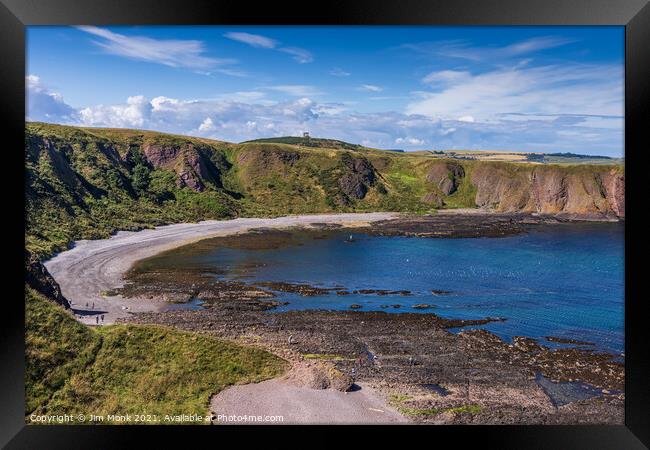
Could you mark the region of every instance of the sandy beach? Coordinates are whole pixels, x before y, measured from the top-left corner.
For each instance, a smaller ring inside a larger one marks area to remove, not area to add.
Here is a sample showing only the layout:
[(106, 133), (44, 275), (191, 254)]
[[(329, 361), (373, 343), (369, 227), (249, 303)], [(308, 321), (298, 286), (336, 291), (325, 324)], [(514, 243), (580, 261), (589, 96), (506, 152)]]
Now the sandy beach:
[[(282, 424), (286, 425), (297, 424), (405, 424), (411, 422), (384, 401), (383, 396), (366, 384), (355, 385), (355, 389), (348, 393), (330, 389), (314, 389), (293, 385), (281, 379), (272, 379), (260, 383), (229, 387), (212, 398), (211, 409), (216, 417), (214, 423), (239, 425), (254, 424)], [(261, 417), (263, 421), (256, 421)]]
[(207, 221), (191, 224), (174, 224), (136, 232), (120, 231), (109, 239), (76, 241), (72, 249), (60, 253), (43, 264), (59, 284), (63, 294), (71, 303), (71, 307), (80, 322), (90, 325), (114, 323), (116, 319), (129, 316), (131, 312), (163, 311), (168, 304), (158, 299), (125, 299), (120, 296), (108, 296), (106, 292), (124, 286), (123, 276), (135, 262), (164, 251), (206, 238), (236, 234), (259, 228), (271, 228), (278, 229), (300, 226), (307, 227), (311, 224), (337, 224), (349, 227), (361, 227), (373, 222), (391, 219), (398, 216), (394, 213), (361, 213), (357, 214), (332, 214), (289, 216), (269, 219), (245, 218), (223, 221)]

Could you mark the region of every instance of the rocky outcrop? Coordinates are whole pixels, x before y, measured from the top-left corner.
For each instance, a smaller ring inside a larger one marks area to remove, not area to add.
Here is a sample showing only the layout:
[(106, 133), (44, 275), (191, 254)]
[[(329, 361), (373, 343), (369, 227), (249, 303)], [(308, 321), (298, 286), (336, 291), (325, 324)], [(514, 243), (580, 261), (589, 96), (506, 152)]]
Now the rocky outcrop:
[(476, 206), (487, 207), (506, 212), (524, 212), (595, 219), (606, 218), (621, 218), (625, 217), (624, 196), (624, 173), (617, 169), (585, 167), (535, 166), (496, 164), (483, 163), (475, 166), (471, 175), (471, 182), (476, 189)]
[(342, 372), (330, 363), (322, 362), (296, 362), (288, 373), (282, 377), (282, 380), (291, 384), (318, 390), (331, 389), (343, 392), (350, 390), (354, 381), (350, 376)]
[(206, 182), (212, 184), (216, 187), (220, 188), (222, 187), (220, 171), (210, 159), (210, 150), (198, 147), (191, 143), (187, 143), (180, 145), (170, 145), (152, 144), (144, 143), (143, 150), (146, 161), (153, 167), (157, 169), (161, 169), (174, 170), (177, 175), (177, 187), (187, 187), (199, 192), (205, 190)]
[(445, 205), (445, 203), (442, 197), (438, 194), (434, 192), (432, 192), (425, 194), (421, 199), (422, 201), (431, 205), (435, 207), (441, 207)]
[(465, 172), (463, 168), (460, 164), (453, 162), (449, 162), (445, 163), (435, 163), (429, 170), (426, 176), (427, 181), (434, 182), (446, 196), (456, 192), (460, 179), (465, 176)]
[(339, 181), (339, 186), (342, 192), (349, 197), (355, 199), (360, 200), (365, 197), (370, 187), (376, 183), (377, 177), (374, 166), (365, 157), (353, 157), (346, 153), (342, 159), (345, 168), (345, 172), (341, 177)]
[(62, 294), (59, 285), (49, 273), (43, 264), (39, 261), (37, 257), (32, 254), (27, 250), (25, 250), (25, 280), (28, 286), (44, 295), (48, 299), (68, 309), (70, 308), (69, 302)]

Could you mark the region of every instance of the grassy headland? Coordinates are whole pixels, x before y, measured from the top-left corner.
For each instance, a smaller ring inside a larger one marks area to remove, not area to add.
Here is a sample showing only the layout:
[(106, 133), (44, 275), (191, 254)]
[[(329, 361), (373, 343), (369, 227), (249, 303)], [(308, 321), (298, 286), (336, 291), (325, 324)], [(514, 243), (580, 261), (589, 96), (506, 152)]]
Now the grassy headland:
[(26, 126), (25, 158), (26, 174), (26, 244), (28, 249), (42, 258), (64, 249), (74, 240), (104, 238), (117, 230), (134, 230), (169, 223), (251, 216), (261, 217), (303, 213), (389, 211), (424, 213), (443, 208), (488, 206), (504, 211), (621, 215), (616, 193), (622, 185), (624, 170), (621, 164), (581, 165), (556, 165), (455, 159), (431, 153), (410, 154), (378, 150), (328, 139), (310, 139), (307, 146), (302, 138), (278, 138), (238, 144), (140, 130), (81, 128), (29, 122)]
[(178, 331), (161, 326), (127, 325), (114, 325), (93, 329), (77, 322), (61, 307), (52, 303), (36, 292), (28, 289), (26, 295), (26, 415), (36, 414), (103, 415), (145, 414), (155, 416), (152, 422), (173, 423), (165, 420), (165, 416), (207, 414), (210, 397), (231, 384), (256, 382), (277, 376), (284, 370), (284, 361), (262, 350), (238, 346), (204, 335)]

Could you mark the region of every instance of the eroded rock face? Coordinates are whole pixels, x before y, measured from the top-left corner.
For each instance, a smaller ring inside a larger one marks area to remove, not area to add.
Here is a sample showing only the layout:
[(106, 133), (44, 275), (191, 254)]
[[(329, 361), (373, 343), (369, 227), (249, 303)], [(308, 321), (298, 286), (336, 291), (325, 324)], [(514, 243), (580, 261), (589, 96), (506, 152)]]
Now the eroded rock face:
[(180, 147), (151, 144), (144, 144), (143, 149), (144, 155), (147, 161), (155, 168), (161, 168), (168, 169), (172, 168), (181, 151)]
[(481, 164), (474, 168), (471, 177), (471, 181), (477, 191), (475, 202), (477, 206), (493, 208), (505, 212), (535, 212), (535, 207), (530, 195), (530, 184), (531, 180), (529, 171), (520, 170), (516, 167)]
[(188, 143), (183, 145), (174, 145), (144, 144), (143, 149), (145, 158), (149, 164), (158, 169), (174, 170), (178, 174), (177, 183), (179, 187), (188, 187), (196, 191), (203, 191), (206, 186), (206, 182), (212, 183), (217, 187), (222, 187), (220, 171), (210, 159), (203, 149), (195, 147), (192, 143)]
[(613, 169), (605, 174), (601, 174), (601, 182), (605, 192), (605, 196), (611, 208), (618, 217), (625, 218), (625, 175)]
[(538, 166), (531, 168), (513, 166), (485, 164), (476, 166), (472, 172), (471, 181), (477, 190), (475, 204), (480, 207), (487, 207), (506, 212), (531, 212), (543, 214), (588, 218), (625, 217), (624, 174), (615, 168), (605, 173), (586, 169), (566, 169), (555, 166)]
[(342, 159), (347, 171), (339, 180), (339, 186), (342, 192), (349, 197), (360, 200), (364, 198), (368, 191), (370, 186), (374, 185), (377, 179), (377, 175), (373, 166), (368, 160), (362, 157), (353, 157), (349, 156)]
[(556, 170), (536, 170), (532, 176), (532, 187), (535, 198), (535, 205), (538, 212), (547, 213), (556, 213), (562, 211), (565, 207), (567, 203), (569, 194), (567, 177), (563, 173)]
[(427, 194), (422, 197), (422, 201), (430, 204), (435, 207), (441, 207), (445, 205), (444, 201), (440, 195), (434, 192), (432, 192)]
[(59, 285), (50, 274), (42, 263), (32, 254), (27, 250), (25, 250), (25, 261), (26, 271), (25, 280), (28, 286), (42, 294), (50, 300), (51, 300), (67, 309), (70, 308), (69, 302), (62, 294)]
[(447, 163), (437, 163), (432, 166), (426, 176), (427, 180), (428, 181), (436, 183), (442, 192), (446, 195), (450, 195), (456, 191), (459, 183), (459, 180), (465, 176), (465, 171), (461, 165), (453, 162), (449, 162)]

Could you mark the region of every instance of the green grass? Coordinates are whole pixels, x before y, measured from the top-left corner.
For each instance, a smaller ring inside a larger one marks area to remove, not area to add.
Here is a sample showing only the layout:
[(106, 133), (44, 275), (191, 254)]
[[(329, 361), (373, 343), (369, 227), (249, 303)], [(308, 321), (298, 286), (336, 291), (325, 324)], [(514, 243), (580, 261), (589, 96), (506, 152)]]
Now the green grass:
[(389, 395), (389, 403), (397, 409), (401, 414), (412, 417), (428, 417), (438, 415), (444, 413), (449, 413), (460, 414), (464, 413), (469, 414), (478, 414), (482, 409), (479, 405), (473, 404), (462, 405), (457, 407), (437, 408), (416, 408), (405, 405), (405, 403), (413, 400), (413, 396), (399, 393)]
[(399, 405), (404, 402), (410, 400), (414, 397), (404, 394), (391, 394), (389, 398), (389, 400), (392, 404)]
[(450, 413), (459, 414), (463, 413), (470, 414), (477, 414), (481, 411), (481, 407), (478, 405), (471, 404), (469, 405), (463, 405), (458, 407), (442, 408), (414, 408), (401, 406), (397, 408), (400, 413), (412, 417), (426, 417), (438, 415), (444, 413)]
[(455, 192), (444, 199), (445, 203), (445, 208), (451, 209), (456, 208), (472, 208), (476, 207), (476, 202), (477, 188), (470, 182), (471, 176), (472, 164), (467, 164), (464, 166), (465, 176), (459, 180), (459, 183)]
[(286, 136), (284, 137), (265, 138), (248, 141), (244, 143), (278, 143), (303, 146), (305, 147), (338, 149), (353, 150), (362, 150), (366, 148), (357, 144), (353, 144), (342, 141), (331, 139), (316, 138), (314, 137), (309, 138)]
[(25, 297), (26, 305), (25, 339), (26, 347), (26, 414), (37, 410), (48, 404), (54, 393), (63, 388), (72, 375), (83, 371), (88, 366), (92, 364), (101, 344), (101, 338), (89, 328), (77, 322), (59, 306), (32, 290), (27, 288)]
[(65, 310), (28, 289), (26, 297), (26, 387), (26, 414), (69, 414), (73, 415), (146, 414), (156, 415), (160, 423), (165, 423), (164, 415), (197, 414), (204, 416), (208, 413), (209, 398), (231, 384), (256, 382), (277, 376), (284, 371), (286, 363), (268, 352), (221, 341), (205, 335), (174, 330), (166, 327), (150, 325), (115, 325), (92, 329), (76, 322)]

